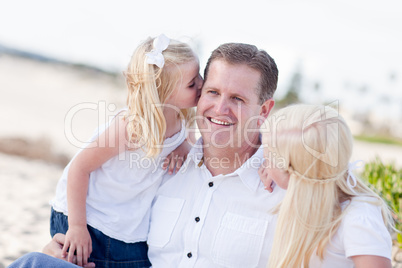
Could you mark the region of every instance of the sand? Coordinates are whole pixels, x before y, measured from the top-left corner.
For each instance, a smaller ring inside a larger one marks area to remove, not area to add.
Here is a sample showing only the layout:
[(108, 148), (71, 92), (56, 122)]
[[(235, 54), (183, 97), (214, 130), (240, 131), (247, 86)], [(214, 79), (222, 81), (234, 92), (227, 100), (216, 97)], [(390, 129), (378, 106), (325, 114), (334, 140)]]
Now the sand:
[(59, 166), (36, 160), (28, 160), (18, 157), (8, 155), (0, 154), (0, 202), (1, 206), (0, 215), (0, 267), (3, 267), (25, 253), (33, 251), (40, 251), (50, 238), (49, 229), (49, 223), (50, 207), (48, 203), (54, 193), (57, 181), (61, 174), (62, 170)]
[[(126, 93), (122, 76), (116, 78), (93, 71), (56, 64), (45, 63), (6, 55), (0, 55), (0, 268), (8, 265), (17, 258), (27, 252), (41, 251), (44, 245), (50, 240), (49, 225), (50, 208), (49, 203), (55, 192), (57, 182), (65, 165), (90, 136), (97, 125), (108, 121), (108, 117), (125, 104)], [(69, 134), (64, 130), (69, 129)]]

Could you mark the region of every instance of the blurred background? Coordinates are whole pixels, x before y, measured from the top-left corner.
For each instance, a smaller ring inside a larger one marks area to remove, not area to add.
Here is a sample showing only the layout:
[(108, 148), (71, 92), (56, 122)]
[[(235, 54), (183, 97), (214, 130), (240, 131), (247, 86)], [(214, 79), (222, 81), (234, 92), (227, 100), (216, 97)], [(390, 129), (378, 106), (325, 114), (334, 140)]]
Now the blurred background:
[(16, 0), (0, 2), (0, 257), (0, 268), (7, 265), (25, 252), (39, 251), (50, 237), (48, 231), (49, 205), (62, 169), (78, 148), (83, 146), (95, 127), (103, 123), (120, 108), (125, 105), (126, 91), (122, 74), (133, 51), (141, 40), (163, 33), (169, 37), (190, 43), (200, 57), (201, 73), (212, 50), (224, 42), (251, 43), (268, 52), (275, 60), (279, 69), (279, 83), (275, 98), (278, 107), (297, 102), (335, 104), (348, 122), (356, 138), (353, 160), (373, 161), (377, 155), (382, 162), (402, 168), (402, 15), (402, 2), (395, 0), (320, 1), (316, 0), (226, 1), (132, 1), (124, 0), (110, 1), (94, 0), (84, 1), (72, 0), (65, 2), (46, 0)]

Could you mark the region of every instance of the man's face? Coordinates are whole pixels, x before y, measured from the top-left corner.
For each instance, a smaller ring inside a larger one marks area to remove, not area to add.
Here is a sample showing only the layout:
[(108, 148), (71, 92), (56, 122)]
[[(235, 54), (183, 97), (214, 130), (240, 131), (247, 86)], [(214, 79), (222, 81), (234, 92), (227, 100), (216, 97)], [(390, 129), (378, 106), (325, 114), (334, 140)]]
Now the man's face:
[(257, 87), (260, 80), (260, 72), (249, 67), (243, 64), (231, 64), (219, 59), (213, 61), (210, 66), (207, 79), (203, 86), (200, 99), (197, 108), (197, 123), (204, 141), (204, 146), (210, 146), (220, 148), (226, 148), (230, 147), (239, 148), (246, 148), (250, 146), (257, 148), (259, 144), (259, 128), (264, 118), (266, 118), (274, 104), (274, 100), (269, 100), (260, 105)]

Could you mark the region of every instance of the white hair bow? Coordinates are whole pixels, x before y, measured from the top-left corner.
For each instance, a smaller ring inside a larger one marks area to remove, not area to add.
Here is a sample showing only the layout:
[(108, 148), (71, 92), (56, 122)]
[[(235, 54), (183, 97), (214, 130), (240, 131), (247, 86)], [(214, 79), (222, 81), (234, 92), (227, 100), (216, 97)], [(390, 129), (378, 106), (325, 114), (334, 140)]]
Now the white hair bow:
[[(352, 163), (349, 163), (348, 170), (347, 184), (349, 188), (352, 192), (356, 194), (356, 193), (353, 188), (357, 185), (357, 179), (355, 175), (354, 175), (352, 171), (357, 169), (363, 166), (358, 164), (363, 164), (364, 166), (364, 161), (360, 160), (358, 160)], [(351, 182), (352, 180), (353, 184)]]
[(153, 48), (150, 53), (146, 53), (147, 58), (146, 61), (149, 64), (154, 64), (160, 68), (162, 68), (163, 67), (165, 62), (164, 59), (162, 52), (163, 51), (167, 48), (170, 42), (170, 39), (163, 34), (162, 34), (158, 36), (158, 37), (154, 39), (153, 44)]

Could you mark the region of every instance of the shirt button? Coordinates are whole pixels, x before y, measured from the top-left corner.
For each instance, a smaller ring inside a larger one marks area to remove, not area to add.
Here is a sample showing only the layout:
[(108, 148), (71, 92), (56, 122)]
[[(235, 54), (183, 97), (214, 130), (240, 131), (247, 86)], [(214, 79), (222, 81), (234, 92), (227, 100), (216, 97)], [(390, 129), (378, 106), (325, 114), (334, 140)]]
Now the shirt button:
[(191, 258), (192, 257), (192, 253), (190, 251), (187, 255), (188, 258)]
[(199, 216), (198, 218), (197, 216), (195, 219), (196, 222), (199, 222), (200, 220)]
[(213, 185), (213, 182), (209, 182), (208, 186), (209, 184), (209, 187), (213, 187), (214, 183)]

